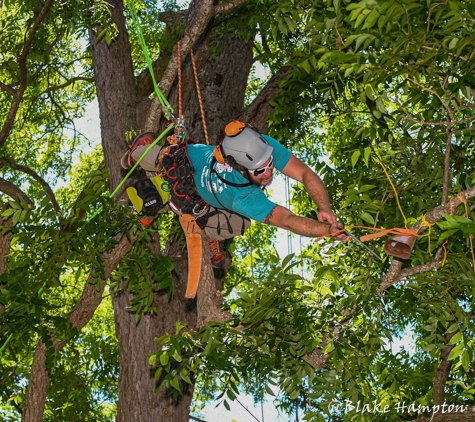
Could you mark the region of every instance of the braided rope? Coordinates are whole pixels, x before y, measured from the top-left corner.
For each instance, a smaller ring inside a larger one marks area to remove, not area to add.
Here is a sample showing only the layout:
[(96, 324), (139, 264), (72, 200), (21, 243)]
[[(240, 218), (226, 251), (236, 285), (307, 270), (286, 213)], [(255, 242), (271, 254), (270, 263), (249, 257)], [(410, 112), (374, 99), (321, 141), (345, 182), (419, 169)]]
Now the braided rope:
[(202, 119), (203, 125), (203, 129), (205, 137), (206, 144), (209, 145), (209, 141), (206, 123), (203, 104), (200, 90), (199, 85), (198, 77), (196, 69), (196, 65), (195, 63), (193, 50), (191, 48), (190, 52), (193, 70), (195, 82), (197, 93)]

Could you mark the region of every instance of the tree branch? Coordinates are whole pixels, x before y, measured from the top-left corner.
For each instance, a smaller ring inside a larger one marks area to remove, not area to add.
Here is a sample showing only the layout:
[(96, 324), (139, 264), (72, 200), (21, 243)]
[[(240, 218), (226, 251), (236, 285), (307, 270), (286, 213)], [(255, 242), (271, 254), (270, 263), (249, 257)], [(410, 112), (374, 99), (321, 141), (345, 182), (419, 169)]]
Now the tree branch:
[(32, 202), (30, 198), (20, 189), (17, 186), (10, 182), (0, 177), (0, 191), (6, 194), (16, 201), (17, 202), (19, 202), (19, 198), (22, 197), (27, 204), (32, 204)]
[(400, 279), (408, 277), (417, 274), (433, 270), (438, 268), (440, 263), (441, 257), (442, 259), (443, 248), (439, 248), (437, 251), (433, 261), (431, 263), (425, 264), (420, 265), (405, 269), (400, 272), (399, 277)]
[(214, 6), (214, 16), (218, 15), (219, 14), (227, 12), (244, 4), (249, 0), (233, 0), (228, 3)]
[(26, 60), (36, 34), (51, 7), (53, 3), (53, 0), (47, 0), (36, 19), (30, 31), (26, 40), (22, 51), (17, 60), (20, 70), (20, 77), (18, 90), (13, 93), (10, 92), (13, 98), (12, 102), (0, 132), (0, 148), (4, 145), (9, 135), (12, 128), (24, 93), (26, 89), (28, 70)]
[[(387, 273), (383, 275), (381, 284), (377, 291), (378, 295), (397, 282), (402, 278), (402, 274), (401, 269), (403, 261), (397, 258), (394, 258)], [(451, 198), (449, 203), (437, 207), (425, 214), (425, 218), (428, 223), (432, 224), (443, 219), (443, 214), (450, 214), (451, 209), (456, 209), (462, 202), (458, 195)], [(471, 187), (471, 188), (460, 193), (460, 195), (464, 201), (475, 197), (475, 187)], [(417, 232), (422, 232), (428, 228), (424, 226), (421, 228), (422, 222), (422, 218), (409, 228)], [(410, 268), (405, 270), (405, 276), (412, 275), (410, 271), (415, 271), (414, 274), (420, 273), (417, 268), (424, 268), (422, 265), (413, 270)], [(435, 265), (436, 259), (430, 264), (423, 264), (428, 266), (429, 270), (436, 269)]]
[(2, 157), (0, 160), (0, 168), (7, 164), (11, 169), (20, 171), (33, 177), (45, 190), (56, 212), (60, 214), (61, 213), (61, 209), (55, 197), (54, 193), (48, 183), (39, 175), (31, 169), (25, 166), (19, 164), (15, 162), (13, 158), (9, 157)]
[(445, 335), (444, 346), (441, 351), (439, 360), (439, 364), (436, 370), (434, 379), (433, 392), (433, 401), (434, 405), (442, 405), (445, 400), (445, 386), (450, 373), (450, 369), (452, 365), (452, 360), (448, 359), (450, 353), (455, 346), (455, 344), (450, 344), (450, 341), (457, 332), (458, 330), (451, 333), (448, 333)]
[(59, 90), (67, 87), (72, 84), (73, 84), (78, 81), (93, 82), (94, 82), (94, 77), (86, 77), (79, 76), (69, 79), (61, 84), (53, 86), (49, 86), (43, 93), (47, 93)]
[(279, 94), (279, 83), (287, 78), (291, 67), (284, 67), (274, 74), (270, 79), (254, 100), (240, 113), (239, 118), (242, 120), (251, 124), (263, 133), (266, 133), (268, 129), (267, 119), (273, 112), (273, 108), (270, 104), (273, 99)]
[[(141, 231), (137, 231), (135, 235), (131, 236), (131, 242), (124, 236), (110, 253), (103, 252), (101, 256), (104, 263), (104, 278), (95, 281), (100, 285), (99, 291), (94, 284), (89, 283), (95, 278), (95, 273), (91, 271), (80, 298), (68, 316), (70, 322), (80, 331), (91, 319), (102, 300), (104, 288), (112, 272), (116, 267), (121, 259), (129, 252), (138, 236)], [(49, 387), (49, 375), (46, 369), (46, 355), (47, 349), (41, 338), (37, 345), (34, 356), (27, 389), (24, 407), (23, 420), (28, 421), (42, 421), (45, 403)], [(60, 341), (54, 340), (54, 350), (59, 351), (66, 345), (67, 341)]]

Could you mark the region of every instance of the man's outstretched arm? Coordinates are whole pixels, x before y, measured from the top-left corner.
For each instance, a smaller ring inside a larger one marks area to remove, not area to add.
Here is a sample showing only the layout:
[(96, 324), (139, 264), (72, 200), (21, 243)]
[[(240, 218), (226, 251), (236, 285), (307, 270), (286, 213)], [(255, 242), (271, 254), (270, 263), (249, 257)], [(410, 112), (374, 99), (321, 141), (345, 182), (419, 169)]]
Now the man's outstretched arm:
[[(266, 224), (270, 224), (297, 234), (310, 237), (317, 237), (330, 234), (340, 230), (344, 227), (335, 219), (335, 222), (331, 224), (327, 224), (304, 217), (295, 215), (291, 210), (277, 204), (262, 222)], [(335, 238), (341, 240), (347, 240), (345, 235), (340, 235)]]
[(327, 220), (331, 225), (337, 221), (332, 209), (327, 191), (323, 182), (318, 175), (299, 159), (292, 154), (289, 161), (282, 171), (282, 173), (293, 179), (302, 183), (312, 199), (318, 206), (318, 220), (321, 222)]

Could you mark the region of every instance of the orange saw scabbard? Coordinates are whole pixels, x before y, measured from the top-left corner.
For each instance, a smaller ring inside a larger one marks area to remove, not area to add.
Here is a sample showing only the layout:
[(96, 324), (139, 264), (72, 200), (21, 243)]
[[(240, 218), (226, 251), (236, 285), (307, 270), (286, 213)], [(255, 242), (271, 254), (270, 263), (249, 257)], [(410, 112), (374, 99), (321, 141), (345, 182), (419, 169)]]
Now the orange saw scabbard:
[(200, 279), (202, 256), (202, 247), (201, 230), (195, 221), (195, 216), (188, 214), (183, 214), (178, 218), (185, 234), (188, 253), (188, 278), (185, 296), (186, 298), (193, 299), (196, 295), (197, 290)]

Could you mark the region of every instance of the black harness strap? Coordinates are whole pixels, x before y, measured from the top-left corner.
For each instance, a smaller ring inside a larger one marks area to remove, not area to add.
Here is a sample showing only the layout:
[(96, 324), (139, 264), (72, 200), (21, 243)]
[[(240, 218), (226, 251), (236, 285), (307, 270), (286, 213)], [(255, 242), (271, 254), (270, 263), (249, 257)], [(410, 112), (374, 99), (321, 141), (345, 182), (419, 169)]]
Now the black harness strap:
[(189, 144), (197, 143), (189, 138), (175, 145), (170, 145), (164, 154), (158, 171), (162, 175), (163, 179), (167, 181), (171, 190), (172, 198), (175, 206), (179, 208), (182, 213), (189, 214), (195, 214), (198, 209), (201, 210), (208, 206), (198, 193), (194, 178), (194, 169), (189, 158), (187, 150)]
[(253, 182), (250, 181), (246, 183), (240, 184), (231, 182), (220, 176), (217, 172), (214, 167), (217, 162), (216, 158), (214, 156), (213, 158), (210, 167), (210, 175), (209, 182), (211, 191), (216, 200), (222, 207), (222, 208), (227, 209), (219, 200), (214, 189), (212, 181), (212, 175), (215, 174), (219, 180), (228, 185), (235, 187), (245, 187), (253, 185)]

